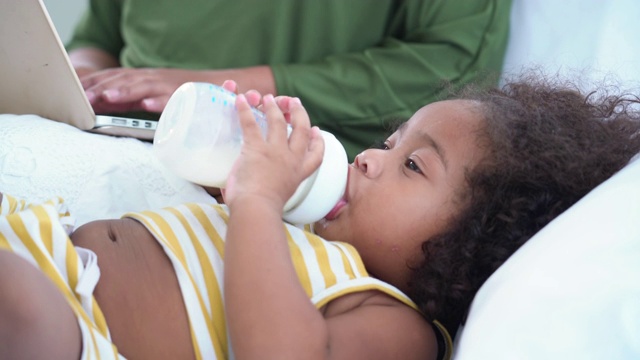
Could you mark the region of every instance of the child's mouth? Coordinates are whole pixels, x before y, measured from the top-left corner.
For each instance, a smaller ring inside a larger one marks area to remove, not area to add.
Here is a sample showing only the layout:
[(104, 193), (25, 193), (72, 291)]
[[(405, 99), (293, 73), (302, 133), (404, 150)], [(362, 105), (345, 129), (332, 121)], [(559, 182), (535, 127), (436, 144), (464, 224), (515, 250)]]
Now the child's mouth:
[(347, 201), (343, 198), (341, 198), (333, 208), (325, 217), (324, 219), (328, 220), (332, 220), (336, 218), (338, 213), (347, 203)]
[(348, 203), (349, 183), (349, 179), (351, 175), (351, 171), (354, 170), (352, 164), (349, 168), (347, 183), (347, 186), (344, 193), (342, 197), (331, 210), (324, 218), (323, 220), (331, 221), (331, 220), (335, 219), (342, 208)]

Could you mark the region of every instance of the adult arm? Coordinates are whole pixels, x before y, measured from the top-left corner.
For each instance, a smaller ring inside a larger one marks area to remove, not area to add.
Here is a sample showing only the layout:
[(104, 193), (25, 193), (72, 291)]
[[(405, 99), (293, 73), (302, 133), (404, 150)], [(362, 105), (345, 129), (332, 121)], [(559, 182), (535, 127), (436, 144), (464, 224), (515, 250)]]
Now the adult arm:
[[(269, 66), (251, 62), (229, 69), (211, 71), (197, 65), (198, 71), (178, 69), (179, 64), (174, 62), (173, 69), (155, 65), (143, 48), (132, 53), (134, 66), (152, 66), (158, 69), (110, 70), (89, 82), (82, 81), (86, 89), (103, 84), (90, 90), (111, 105), (124, 104), (123, 111), (136, 108), (156, 112), (161, 111), (169, 96), (184, 81), (205, 81), (219, 84), (223, 79), (234, 78), (243, 90), (254, 88), (264, 93), (293, 95), (302, 99), (311, 115), (314, 124), (334, 133), (342, 142), (351, 157), (387, 133), (389, 121), (406, 119), (420, 107), (442, 95), (444, 80), (456, 86), (478, 79), (483, 73), (500, 71), (507, 38), (510, 6), (511, 0), (481, 0), (461, 3), (442, 0), (407, 0), (399, 3), (381, 36), (371, 47), (346, 53), (338, 51), (314, 60), (299, 62), (273, 60)], [(89, 36), (82, 36), (79, 30), (70, 45), (70, 49), (90, 42), (117, 57), (122, 44), (117, 32), (119, 19), (116, 13), (103, 20), (87, 21), (84, 26), (98, 29)], [(300, 24), (300, 30), (290, 36), (305, 38), (304, 43), (315, 43), (317, 31), (327, 31), (317, 22), (309, 21)], [(104, 5), (120, 1), (92, 0), (91, 10), (99, 5), (111, 9), (119, 5)], [(121, 86), (129, 76), (136, 85)], [(342, 14), (347, 19), (352, 14)], [(101, 14), (110, 13), (102, 9)]]
[(119, 66), (118, 60), (111, 54), (99, 48), (89, 47), (84, 47), (82, 48), (78, 48), (69, 53), (70, 60), (80, 79), (84, 79), (88, 75), (100, 70), (110, 68), (114, 68)]
[(389, 35), (377, 46), (358, 52), (330, 56), (317, 62), (301, 64), (276, 64), (272, 68), (279, 93), (300, 97), (310, 113), (314, 124), (337, 134), (351, 156), (372, 143), (373, 139), (384, 138), (389, 120), (406, 120), (420, 107), (435, 100), (445, 90), (444, 81), (459, 85), (479, 79), (483, 73), (492, 72), (496, 74), (500, 71), (507, 40), (511, 0), (483, 0), (462, 2), (441, 0), (428, 1), (410, 0), (405, 2), (390, 25)]
[(72, 64), (79, 76), (88, 98), (97, 113), (112, 113), (141, 110), (158, 113), (162, 111), (171, 94), (183, 83), (191, 81), (209, 82), (219, 84), (228, 79), (234, 79), (242, 90), (255, 89), (263, 93), (276, 93), (275, 84), (271, 70), (268, 66), (258, 66), (246, 68), (215, 70), (193, 70), (174, 68), (139, 68), (121, 67), (119, 58), (124, 45), (123, 35), (120, 31), (123, 8), (120, 0), (92, 0), (75, 29), (72, 38), (67, 46)]

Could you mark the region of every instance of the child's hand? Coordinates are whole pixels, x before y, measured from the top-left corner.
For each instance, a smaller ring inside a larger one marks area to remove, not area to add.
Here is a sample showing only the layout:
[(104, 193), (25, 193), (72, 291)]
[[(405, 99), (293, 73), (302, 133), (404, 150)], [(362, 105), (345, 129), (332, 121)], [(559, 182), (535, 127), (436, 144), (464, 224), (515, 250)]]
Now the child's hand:
[[(268, 123), (267, 139), (263, 139), (259, 128), (253, 116), (246, 96), (241, 94), (235, 99), (243, 132), (244, 141), (240, 156), (236, 161), (229, 176), (224, 194), (225, 201), (231, 209), (241, 199), (247, 199), (251, 202), (267, 200), (274, 209), (281, 212), (286, 202), (294, 192), (299, 184), (316, 170), (322, 161), (324, 146), (317, 127), (311, 128), (308, 114), (297, 98), (281, 97), (275, 99), (270, 95), (263, 96), (262, 110), (266, 115)], [(293, 128), (291, 135), (287, 138), (287, 116)]]
[[(287, 123), (290, 123), (290, 114), (291, 102), (293, 98), (288, 96), (276, 96), (275, 99), (276, 103), (286, 119)], [(246, 99), (250, 106), (255, 107), (259, 110), (262, 110), (262, 106), (260, 103), (262, 97), (258, 91), (254, 90), (250, 90), (244, 93)], [(238, 90), (237, 83), (232, 80), (227, 80), (223, 82), (222, 87), (228, 91), (238, 94)]]
[[(258, 91), (254, 90), (250, 90), (244, 93), (244, 94), (250, 106), (254, 107), (258, 107), (259, 104), (262, 97)], [(233, 80), (225, 80), (221, 85), (224, 89), (233, 93), (238, 94), (238, 88), (237, 83)]]

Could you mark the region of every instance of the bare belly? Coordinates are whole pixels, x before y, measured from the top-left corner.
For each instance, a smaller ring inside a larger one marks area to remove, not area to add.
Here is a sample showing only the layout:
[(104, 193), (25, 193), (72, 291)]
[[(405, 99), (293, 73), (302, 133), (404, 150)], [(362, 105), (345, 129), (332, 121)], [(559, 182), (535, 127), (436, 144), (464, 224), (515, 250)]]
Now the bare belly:
[(114, 343), (121, 354), (129, 359), (195, 359), (190, 333), (187, 315), (173, 267), (161, 247), (143, 225), (132, 219), (93, 221), (77, 229), (71, 237), (74, 244), (91, 250), (97, 254), (101, 275), (94, 294), (98, 303), (104, 314)]

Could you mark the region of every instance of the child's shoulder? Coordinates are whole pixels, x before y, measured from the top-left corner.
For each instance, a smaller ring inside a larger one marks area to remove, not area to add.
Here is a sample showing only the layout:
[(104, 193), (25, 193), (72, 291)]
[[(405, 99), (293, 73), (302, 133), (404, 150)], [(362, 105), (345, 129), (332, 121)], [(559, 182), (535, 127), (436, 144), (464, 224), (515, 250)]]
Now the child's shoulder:
[(324, 317), (330, 321), (336, 320), (340, 325), (339, 332), (347, 336), (351, 342), (359, 342), (370, 348), (363, 353), (375, 353), (384, 358), (388, 351), (393, 351), (398, 358), (436, 359), (439, 347), (436, 331), (433, 327), (421, 314), (397, 299), (377, 291), (364, 291), (345, 295), (330, 302), (322, 311)]

